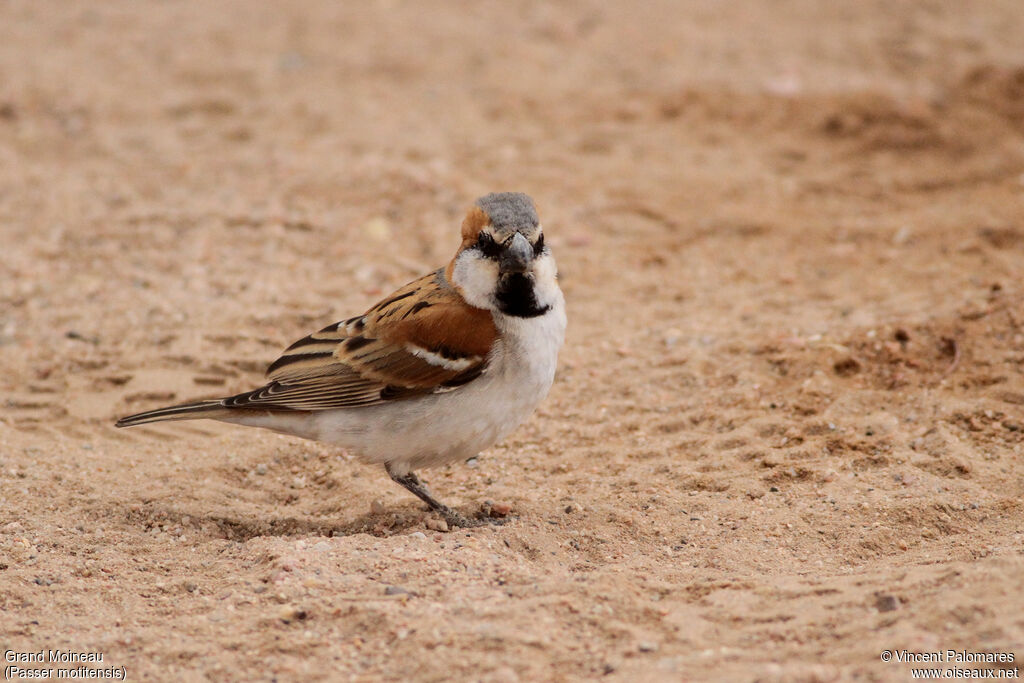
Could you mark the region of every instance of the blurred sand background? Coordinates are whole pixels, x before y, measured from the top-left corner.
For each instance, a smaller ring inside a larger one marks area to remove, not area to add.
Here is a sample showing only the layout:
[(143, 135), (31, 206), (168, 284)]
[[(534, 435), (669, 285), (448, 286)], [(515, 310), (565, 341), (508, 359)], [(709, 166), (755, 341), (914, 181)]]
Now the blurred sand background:
[[(882, 649), (1024, 651), (1024, 304), (1024, 13), (1019, 2), (595, 2), (128, 2), (46, 3), (6, 0), (0, 16), (0, 643), (17, 651), (62, 648), (101, 652), (133, 680), (909, 680), (909, 665), (879, 662)], [(523, 190), (536, 198), (569, 303), (570, 327), (553, 393), (533, 420), (473, 463), (423, 473), (439, 497), (471, 513), (486, 499), (513, 506), (508, 526), (442, 533), (429, 529), (423, 507), (384, 475), (334, 448), (258, 431), (200, 422), (115, 431), (114, 418), (163, 404), (254, 387), (281, 348), (312, 330), (361, 311), (383, 294), (451, 258), (462, 213), (480, 193)]]

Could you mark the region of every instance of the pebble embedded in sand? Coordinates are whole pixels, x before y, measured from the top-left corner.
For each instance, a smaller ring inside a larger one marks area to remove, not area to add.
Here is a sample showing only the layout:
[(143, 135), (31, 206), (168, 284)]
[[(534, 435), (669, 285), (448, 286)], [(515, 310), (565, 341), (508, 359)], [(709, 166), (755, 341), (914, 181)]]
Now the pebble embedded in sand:
[(425, 525), (428, 529), (436, 531), (445, 532), (449, 531), (449, 526), (445, 520), (430, 517), (425, 521)]
[(876, 596), (875, 605), (876, 609), (880, 612), (886, 612), (893, 611), (899, 608), (900, 602), (896, 596), (889, 594), (880, 594)]
[(278, 616), (281, 620), (287, 623), (294, 621), (303, 620), (308, 617), (308, 613), (305, 611), (293, 605), (284, 605), (279, 609)]
[(489, 513), (491, 517), (500, 518), (508, 517), (512, 510), (512, 506), (507, 503), (494, 503), (490, 505)]

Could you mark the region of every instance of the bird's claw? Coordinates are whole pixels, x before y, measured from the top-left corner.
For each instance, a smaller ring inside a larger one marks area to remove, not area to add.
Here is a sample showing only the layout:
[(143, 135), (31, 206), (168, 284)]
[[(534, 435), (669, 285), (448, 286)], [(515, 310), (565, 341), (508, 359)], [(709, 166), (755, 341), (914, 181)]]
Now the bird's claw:
[(477, 517), (471, 518), (465, 516), (460, 513), (453, 510), (449, 510), (442, 514), (449, 527), (470, 528), (486, 526), (490, 525), (497, 526), (507, 524), (508, 518), (496, 518), (489, 515), (487, 510), (483, 510)]

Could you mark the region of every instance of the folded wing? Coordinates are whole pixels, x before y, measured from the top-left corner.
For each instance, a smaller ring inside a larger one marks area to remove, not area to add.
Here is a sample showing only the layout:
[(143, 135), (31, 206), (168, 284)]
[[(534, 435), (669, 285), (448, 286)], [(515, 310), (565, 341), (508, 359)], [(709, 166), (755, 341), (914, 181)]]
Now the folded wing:
[(497, 335), (491, 314), (487, 311), (470, 307), (446, 280), (442, 270), (408, 284), (360, 316), (331, 325), (292, 344), (267, 370), (268, 384), (256, 390), (225, 399), (224, 406), (309, 411), (371, 405), (461, 386), (480, 376), (486, 369), (488, 357)]

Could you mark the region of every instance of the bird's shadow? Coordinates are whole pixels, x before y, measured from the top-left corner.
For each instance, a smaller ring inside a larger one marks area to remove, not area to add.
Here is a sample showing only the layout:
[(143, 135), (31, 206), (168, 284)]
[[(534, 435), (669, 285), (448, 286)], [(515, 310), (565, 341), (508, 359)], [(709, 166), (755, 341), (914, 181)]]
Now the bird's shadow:
[[(124, 509), (129, 525), (147, 530), (157, 525), (165, 528), (179, 526), (188, 530), (189, 534), (244, 542), (257, 537), (321, 536), (326, 537), (341, 537), (362, 534), (385, 537), (425, 528), (424, 521), (430, 514), (427, 508), (420, 509), (415, 504), (403, 505), (379, 512), (369, 512), (349, 521), (336, 522), (293, 516), (237, 516), (216, 514), (196, 515), (192, 512), (158, 504), (140, 505)], [(470, 505), (459, 511), (473, 519), (477, 511)]]

